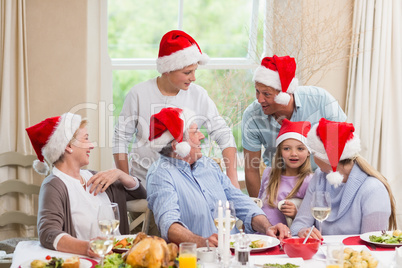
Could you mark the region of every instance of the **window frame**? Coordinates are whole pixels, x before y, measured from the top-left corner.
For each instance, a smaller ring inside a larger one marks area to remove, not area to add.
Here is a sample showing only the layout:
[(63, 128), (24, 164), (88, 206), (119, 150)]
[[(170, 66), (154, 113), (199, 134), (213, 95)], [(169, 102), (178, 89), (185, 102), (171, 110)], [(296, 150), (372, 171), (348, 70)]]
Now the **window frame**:
[[(248, 45), (248, 49), (246, 57), (237, 57), (217, 58), (211, 57), (207, 65), (198, 66), (201, 69), (212, 69), (216, 70), (223, 69), (254, 69), (259, 65), (254, 61), (259, 58), (257, 54), (256, 55), (258, 18), (259, 4), (259, 0), (253, 0), (250, 25), (250, 31)], [(156, 58), (111, 58), (111, 63), (112, 71), (121, 70), (156, 70)], [(183, 30), (183, 10), (184, 0), (178, 0), (179, 4), (178, 21), (177, 28)], [(264, 40), (266, 35), (265, 32), (267, 28), (264, 23)], [(264, 51), (263, 55), (265, 55), (266, 46), (264, 41)], [(264, 2), (268, 6), (268, 2), (273, 0), (268, 0)], [(108, 30), (106, 25), (106, 34)], [(106, 16), (108, 21), (108, 13)], [(106, 1), (106, 9), (107, 7), (107, 0)], [(265, 6), (265, 11), (268, 11)], [(267, 16), (265, 15), (264, 21)]]

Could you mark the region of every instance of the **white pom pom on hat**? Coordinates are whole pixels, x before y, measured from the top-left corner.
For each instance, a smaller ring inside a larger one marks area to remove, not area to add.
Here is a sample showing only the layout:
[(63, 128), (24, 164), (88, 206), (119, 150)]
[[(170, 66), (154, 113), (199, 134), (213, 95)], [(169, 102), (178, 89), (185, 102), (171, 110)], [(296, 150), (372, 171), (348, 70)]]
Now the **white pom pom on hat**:
[(61, 116), (59, 116), (48, 118), (33, 126), (26, 128), (26, 130), (32, 145), (39, 159), (34, 161), (33, 166), (36, 172), (45, 176), (49, 171), (49, 166), (45, 161), (52, 164), (58, 160), (64, 153), (66, 147), (73, 137), (74, 134), (81, 124), (81, 116), (76, 114), (66, 113)]
[(187, 109), (182, 109), (178, 108), (168, 107), (169, 108), (164, 108), (158, 113), (151, 116), (150, 123), (150, 134), (149, 139), (151, 148), (156, 151), (160, 152), (160, 150), (173, 140), (175, 140), (179, 143), (176, 146), (175, 152), (180, 156), (184, 158), (190, 153), (191, 147), (189, 143), (183, 140), (184, 133), (190, 125), (192, 119), (194, 119), (194, 113)]
[(34, 170), (38, 173), (42, 175), (47, 175), (49, 171), (49, 167), (47, 163), (44, 160), (43, 162), (38, 160), (34, 160), (33, 165)]
[(287, 56), (281, 57), (275, 55), (272, 57), (267, 57), (263, 58), (260, 66), (256, 70), (253, 77), (253, 81), (261, 83), (265, 85), (273, 88), (280, 92), (275, 98), (274, 101), (279, 104), (283, 105), (287, 105), (290, 100), (290, 94), (294, 93), (297, 89), (298, 85), (298, 80), (295, 76), (296, 66), (295, 59), (291, 57)]
[(352, 123), (330, 121), (324, 118), (321, 118), (318, 124), (313, 126), (307, 136), (307, 144), (315, 156), (325, 161), (329, 162), (333, 170), (327, 175), (327, 179), (332, 186), (337, 187), (343, 182), (343, 177), (337, 170), (337, 168), (339, 161), (355, 157), (361, 150), (359, 137), (354, 132), (354, 127)]

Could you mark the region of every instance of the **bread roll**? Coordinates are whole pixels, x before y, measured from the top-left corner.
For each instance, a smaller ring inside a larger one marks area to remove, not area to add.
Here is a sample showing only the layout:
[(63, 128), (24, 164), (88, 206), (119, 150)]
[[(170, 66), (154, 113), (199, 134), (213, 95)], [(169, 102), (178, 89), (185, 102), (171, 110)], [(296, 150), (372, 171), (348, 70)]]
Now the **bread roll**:
[(67, 258), (62, 265), (63, 268), (79, 268), (80, 264), (80, 260), (78, 256), (72, 256), (74, 257)]

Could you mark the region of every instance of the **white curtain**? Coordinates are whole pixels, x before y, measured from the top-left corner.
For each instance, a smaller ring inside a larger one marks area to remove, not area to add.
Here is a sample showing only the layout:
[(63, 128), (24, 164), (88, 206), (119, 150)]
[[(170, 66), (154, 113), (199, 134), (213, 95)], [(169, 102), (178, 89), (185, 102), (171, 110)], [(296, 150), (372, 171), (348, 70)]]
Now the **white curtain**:
[(361, 136), (362, 146), (362, 155), (389, 180), (397, 202), (397, 216), (399, 229), (402, 225), (402, 195), (398, 194), (402, 187), (402, 170), (401, 166), (402, 138), (402, 22), (402, 0), (355, 0), (353, 25), (354, 39), (350, 64), (346, 109), (349, 122), (354, 123), (357, 133)]
[[(26, 35), (25, 0), (1, 0), (0, 13), (0, 50), (0, 82), (1, 86), (0, 91), (0, 153), (13, 151), (25, 154), (32, 154), (25, 130), (29, 123), (27, 59), (26, 52), (27, 52)], [(14, 195), (16, 196), (4, 196), (0, 198), (0, 213), (12, 209), (17, 209), (36, 214), (34, 200), (30, 198)], [(31, 168), (2, 167), (0, 170), (0, 180), (19, 179), (32, 184), (33, 176)], [(0, 229), (0, 239), (3, 239), (20, 236), (32, 236), (35, 232), (34, 228), (25, 228), (18, 226), (5, 226)]]

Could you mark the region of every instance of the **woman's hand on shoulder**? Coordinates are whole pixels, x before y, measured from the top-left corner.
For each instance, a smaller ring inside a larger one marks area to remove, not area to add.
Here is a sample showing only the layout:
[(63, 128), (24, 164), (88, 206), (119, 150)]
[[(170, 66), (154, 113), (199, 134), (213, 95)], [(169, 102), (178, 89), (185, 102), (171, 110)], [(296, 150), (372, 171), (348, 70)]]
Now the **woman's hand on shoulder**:
[(95, 196), (101, 192), (104, 192), (107, 188), (117, 180), (120, 180), (123, 184), (125, 187), (130, 188), (135, 187), (136, 183), (134, 179), (131, 176), (119, 169), (110, 169), (108, 170), (99, 172), (92, 176), (88, 182), (88, 185), (90, 185), (90, 193), (94, 193)]

